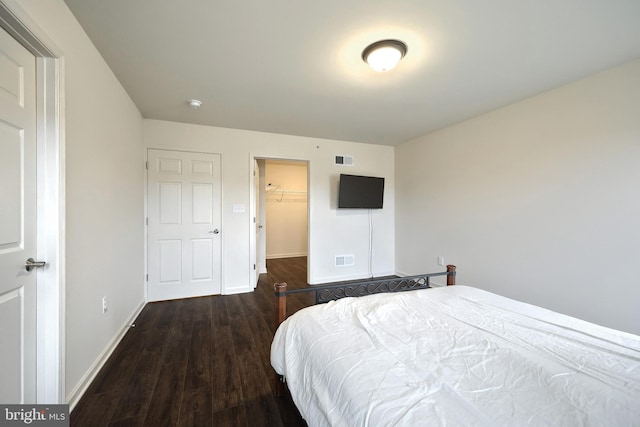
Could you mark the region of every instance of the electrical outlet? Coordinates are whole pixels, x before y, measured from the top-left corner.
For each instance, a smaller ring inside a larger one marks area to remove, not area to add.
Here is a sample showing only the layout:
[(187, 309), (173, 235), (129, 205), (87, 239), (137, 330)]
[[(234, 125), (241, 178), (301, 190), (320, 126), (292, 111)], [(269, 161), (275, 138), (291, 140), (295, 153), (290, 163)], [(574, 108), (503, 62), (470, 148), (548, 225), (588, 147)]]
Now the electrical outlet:
[(107, 312), (108, 311), (107, 298), (105, 295), (102, 299), (102, 312), (103, 314)]
[(437, 260), (438, 264), (438, 265), (443, 266), (445, 265), (444, 256), (438, 256)]

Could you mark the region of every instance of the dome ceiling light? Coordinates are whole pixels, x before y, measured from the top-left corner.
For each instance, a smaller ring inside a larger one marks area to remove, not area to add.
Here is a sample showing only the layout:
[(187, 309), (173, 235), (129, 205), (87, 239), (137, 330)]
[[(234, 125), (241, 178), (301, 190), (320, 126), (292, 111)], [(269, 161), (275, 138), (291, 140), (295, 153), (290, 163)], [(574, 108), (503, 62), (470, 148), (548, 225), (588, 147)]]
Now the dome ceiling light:
[(202, 104), (203, 103), (199, 100), (195, 99), (191, 99), (187, 101), (187, 105), (192, 108), (194, 109), (198, 109)]
[(362, 59), (374, 70), (380, 72), (385, 72), (394, 68), (405, 55), (407, 51), (407, 47), (405, 43), (398, 40), (389, 39), (378, 41), (366, 47), (362, 53)]

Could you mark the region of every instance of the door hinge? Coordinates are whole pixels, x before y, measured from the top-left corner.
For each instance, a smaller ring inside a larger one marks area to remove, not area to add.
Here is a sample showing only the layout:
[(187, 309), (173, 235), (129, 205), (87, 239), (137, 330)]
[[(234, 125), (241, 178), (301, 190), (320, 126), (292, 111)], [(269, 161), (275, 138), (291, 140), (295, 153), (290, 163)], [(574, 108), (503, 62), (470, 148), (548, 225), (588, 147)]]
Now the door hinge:
[(145, 169), (148, 170), (148, 161), (145, 161)]
[(147, 283), (149, 279), (149, 275), (147, 274), (146, 274), (146, 279)]
[(148, 216), (145, 220), (145, 225), (147, 225), (148, 227), (149, 223), (149, 219)]
[(256, 217), (253, 217), (253, 222), (255, 225), (256, 221)]
[(256, 270), (256, 264), (253, 264), (253, 270)]

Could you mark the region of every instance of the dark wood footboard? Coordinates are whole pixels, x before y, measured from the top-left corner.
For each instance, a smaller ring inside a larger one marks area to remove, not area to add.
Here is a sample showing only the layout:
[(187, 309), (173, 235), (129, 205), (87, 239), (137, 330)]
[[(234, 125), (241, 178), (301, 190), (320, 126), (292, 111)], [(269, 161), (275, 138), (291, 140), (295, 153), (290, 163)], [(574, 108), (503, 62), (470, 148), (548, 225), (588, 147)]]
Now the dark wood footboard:
[[(447, 276), (446, 281), (447, 286), (455, 285), (456, 266), (448, 264), (445, 272), (433, 273), (379, 280), (343, 283), (328, 285), (310, 286), (306, 288), (287, 290), (287, 283), (283, 282), (274, 284), (276, 299), (276, 328), (287, 318), (287, 295), (305, 292), (315, 292), (316, 304), (323, 303), (347, 297), (357, 297), (380, 293), (398, 292), (430, 288), (430, 278), (440, 276)], [(283, 377), (276, 374), (275, 395), (279, 397), (283, 396), (285, 392), (285, 383)]]

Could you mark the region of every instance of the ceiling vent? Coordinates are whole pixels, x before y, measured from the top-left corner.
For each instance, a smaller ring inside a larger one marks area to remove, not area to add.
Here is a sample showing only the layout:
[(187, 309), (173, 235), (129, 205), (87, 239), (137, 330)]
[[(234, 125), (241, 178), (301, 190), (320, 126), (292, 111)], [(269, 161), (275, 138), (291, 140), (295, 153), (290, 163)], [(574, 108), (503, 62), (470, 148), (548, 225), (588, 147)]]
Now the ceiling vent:
[(335, 157), (335, 163), (336, 165), (349, 166), (353, 166), (353, 156), (337, 155)]

